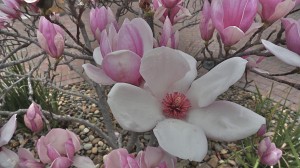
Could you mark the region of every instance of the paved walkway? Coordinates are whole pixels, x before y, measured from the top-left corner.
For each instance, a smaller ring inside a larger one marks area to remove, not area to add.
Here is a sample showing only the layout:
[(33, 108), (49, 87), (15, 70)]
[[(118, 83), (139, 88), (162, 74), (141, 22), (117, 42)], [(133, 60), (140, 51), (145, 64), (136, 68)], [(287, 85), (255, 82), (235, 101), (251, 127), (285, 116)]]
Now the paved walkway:
[[(247, 90), (256, 92), (256, 85), (262, 94), (266, 96), (268, 95), (273, 83), (273, 91), (270, 97), (276, 101), (283, 101), (287, 97), (287, 102), (287, 106), (293, 109), (293, 110), (297, 110), (300, 104), (300, 91), (295, 89), (291, 90), (289, 95), (287, 96), (288, 93), (291, 88), (287, 85), (272, 81), (259, 76), (252, 73), (248, 75), (249, 80), (254, 80), (246, 88)], [(202, 44), (199, 33), (198, 26), (194, 26), (183, 30), (180, 34), (180, 49), (192, 55), (201, 47), (199, 44)], [(264, 60), (260, 65), (261, 68), (273, 73), (287, 72), (293, 68), (281, 62), (275, 58), (271, 57)], [(72, 71), (66, 66), (58, 66), (56, 73), (60, 74), (61, 84), (65, 85), (83, 81), (76, 72)], [(74, 35), (76, 32), (76, 26), (66, 17), (64, 17), (63, 22), (69, 29)], [(290, 81), (300, 83), (300, 74), (295, 75), (281, 77)], [(88, 13), (87, 11), (83, 16), (85, 22), (87, 27), (86, 28), (90, 36), (92, 36), (89, 26)], [(83, 62), (81, 61), (75, 61), (74, 64), (76, 69), (83, 72), (81, 66)], [(245, 81), (243, 77), (236, 85), (244, 88)], [(47, 64), (46, 62), (42, 68), (47, 69)], [(95, 43), (92, 47), (96, 47)]]

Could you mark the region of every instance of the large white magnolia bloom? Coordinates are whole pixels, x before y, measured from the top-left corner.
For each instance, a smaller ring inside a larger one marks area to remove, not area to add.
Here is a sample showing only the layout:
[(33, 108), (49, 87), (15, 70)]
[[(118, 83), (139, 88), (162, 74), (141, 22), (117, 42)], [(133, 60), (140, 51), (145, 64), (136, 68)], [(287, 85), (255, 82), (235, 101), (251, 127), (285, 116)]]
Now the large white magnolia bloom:
[(220, 64), (199, 79), (195, 80), (197, 74), (196, 65), (196, 61), (193, 57), (178, 50), (174, 50), (166, 47), (162, 47), (151, 50), (144, 55), (141, 62), (140, 72), (143, 78), (146, 82), (144, 88), (124, 83), (116, 83), (108, 95), (108, 102), (115, 118), (124, 129), (137, 132), (143, 132), (148, 131), (154, 128), (154, 133), (160, 146), (169, 153), (180, 158), (196, 161), (201, 161), (205, 156), (207, 152), (207, 141), (206, 137), (216, 140), (233, 141), (245, 138), (257, 132), (263, 123), (265, 125), (265, 118), (244, 107), (234, 103), (226, 101), (215, 101), (218, 95), (224, 92), (243, 75), (247, 61), (241, 58), (235, 58), (229, 59)]

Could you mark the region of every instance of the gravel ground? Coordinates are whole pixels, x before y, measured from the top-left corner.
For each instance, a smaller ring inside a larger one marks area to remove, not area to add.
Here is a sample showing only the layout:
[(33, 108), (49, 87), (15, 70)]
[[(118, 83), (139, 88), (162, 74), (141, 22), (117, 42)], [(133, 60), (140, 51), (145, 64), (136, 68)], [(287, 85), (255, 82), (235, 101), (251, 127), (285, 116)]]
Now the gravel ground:
[[(229, 143), (209, 141), (209, 150), (207, 155), (202, 163), (194, 162), (190, 162), (186, 160), (178, 160), (178, 168), (214, 168), (218, 167), (221, 168), (238, 167), (237, 163), (234, 159), (230, 159), (231, 154), (235, 151), (240, 150), (240, 147), (234, 143)], [(85, 126), (77, 123), (59, 123), (61, 128), (66, 128), (76, 133), (81, 138), (82, 148), (79, 152), (80, 155), (90, 157), (98, 167), (103, 167), (103, 156), (113, 149), (106, 144), (106, 142)], [(103, 118), (96, 105), (80, 97), (72, 96), (64, 94), (61, 94), (58, 101), (59, 107), (59, 111), (64, 114), (88, 120), (94, 124), (105, 130), (102, 122)], [(243, 90), (237, 87), (231, 87), (228, 91), (219, 97), (221, 99), (232, 101), (251, 109), (255, 108), (254, 94)], [(41, 135), (41, 133), (32, 135), (29, 131), (24, 128), (22, 129), (17, 129), (15, 135), (9, 144), (10, 148), (15, 149), (19, 147), (23, 147), (31, 149), (34, 153), (33, 145)], [(79, 83), (77, 84), (64, 86), (64, 89), (79, 92), (87, 96), (96, 97), (94, 90), (90, 88), (84, 83)], [(139, 147), (143, 148), (149, 140), (151, 136), (150, 132), (139, 134)], [(123, 135), (123, 141), (125, 145), (128, 139), (128, 132), (121, 129), (115, 121), (114, 124), (117, 128), (117, 131)]]

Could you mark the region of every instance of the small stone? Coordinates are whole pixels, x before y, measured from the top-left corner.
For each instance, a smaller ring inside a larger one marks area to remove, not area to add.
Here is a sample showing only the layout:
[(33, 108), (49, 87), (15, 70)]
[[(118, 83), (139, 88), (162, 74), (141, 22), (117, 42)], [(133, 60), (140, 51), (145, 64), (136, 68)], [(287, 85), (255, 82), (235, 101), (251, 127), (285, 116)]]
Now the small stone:
[(84, 130), (85, 128), (85, 126), (84, 125), (80, 125), (79, 128), (80, 130)]
[(92, 140), (92, 144), (98, 144), (98, 143), (100, 140), (100, 138), (96, 138)]
[(98, 148), (97, 147), (93, 147), (91, 151), (94, 155), (95, 154), (98, 152)]
[(84, 128), (83, 132), (86, 133), (90, 132), (89, 131), (89, 129), (88, 128)]
[(89, 140), (92, 141), (96, 138), (92, 135), (89, 135)]
[(223, 149), (219, 152), (222, 154), (227, 154), (228, 152), (228, 150), (224, 149)]
[(86, 150), (89, 150), (94, 146), (90, 143), (86, 143), (88, 144), (84, 144), (83, 148)]
[(214, 155), (212, 155), (210, 161), (209, 159), (208, 164), (212, 167), (217, 167), (219, 159), (218, 161), (218, 158)]
[(99, 140), (98, 145), (102, 147), (103, 145), (104, 147), (104, 144), (101, 140), (100, 142)]

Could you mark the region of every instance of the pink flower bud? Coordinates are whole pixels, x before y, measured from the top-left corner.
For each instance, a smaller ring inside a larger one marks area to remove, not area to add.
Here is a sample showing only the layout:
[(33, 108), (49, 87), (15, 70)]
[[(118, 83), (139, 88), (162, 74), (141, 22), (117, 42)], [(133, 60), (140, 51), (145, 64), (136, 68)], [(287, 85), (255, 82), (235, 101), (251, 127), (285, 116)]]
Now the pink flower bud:
[(218, 31), (225, 46), (230, 46), (236, 44), (241, 38), (245, 36), (247, 31), (249, 30), (254, 20), (257, 10), (257, 0), (214, 0), (211, 5), (212, 9), (212, 21), (217, 31)]
[(19, 168), (43, 168), (45, 167), (42, 163), (35, 159), (32, 153), (28, 150), (24, 148), (19, 148), (18, 151), (18, 155), (20, 160), (18, 164)]
[(90, 25), (92, 32), (99, 43), (100, 41), (101, 32), (107, 28), (110, 24), (113, 24), (115, 27), (115, 29), (118, 29), (117, 22), (114, 15), (112, 11), (109, 7), (105, 8), (103, 5), (101, 8), (95, 8), (91, 9), (90, 14)]
[(3, 0), (3, 3), (5, 4), (0, 4), (0, 11), (1, 11), (7, 15), (7, 17), (15, 19), (20, 17), (21, 13), (20, 12), (20, 5), (18, 0)]
[(24, 116), (24, 120), (25, 124), (30, 130), (34, 132), (38, 132), (42, 130), (43, 128), (43, 124), (41, 108), (39, 105), (33, 102), (28, 109), (25, 115)]
[(205, 0), (204, 3), (202, 11), (200, 11), (200, 22), (199, 26), (201, 37), (203, 40), (208, 41), (212, 38), (214, 31), (215, 28), (214, 27), (212, 23), (211, 16), (211, 6), (208, 0)]
[(40, 45), (42, 49), (44, 49), (50, 56), (54, 58), (58, 58), (62, 55), (64, 48), (64, 43), (65, 45), (64, 38), (64, 33), (63, 29), (59, 26), (55, 24), (52, 23), (44, 17), (42, 16), (40, 19), (39, 24), (39, 28), (37, 31), (37, 38)]
[(263, 124), (260, 128), (257, 133), (258, 136), (262, 136), (266, 133), (267, 129), (266, 124)]
[(291, 18), (283, 18), (285, 19), (281, 19), (283, 25), (285, 29), (286, 43), (288, 49), (300, 55), (300, 49), (298, 44), (300, 43), (300, 20), (298, 20), (298, 21)]
[(268, 23), (272, 23), (283, 17), (287, 14), (293, 9), (295, 5), (295, 1), (293, 0), (259, 0), (260, 4), (260, 8), (258, 8), (258, 12), (260, 15), (263, 21)]
[(274, 143), (271, 143), (271, 141), (269, 137), (263, 139), (260, 143), (258, 147), (258, 154), (260, 158), (261, 163), (262, 163), (269, 166), (273, 166), (273, 165), (277, 164), (280, 159), (282, 155), (282, 151), (276, 147)]
[(175, 33), (172, 25), (168, 17), (165, 20), (161, 36), (159, 43), (159, 46), (166, 46), (171, 48), (176, 49), (178, 48), (179, 40), (179, 33), (177, 30)]
[(170, 8), (169, 9), (173, 8), (177, 5), (183, 2), (181, 1), (183, 0), (160, 0), (162, 5), (166, 8)]

